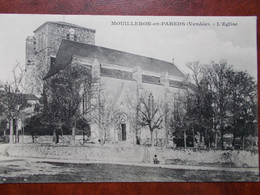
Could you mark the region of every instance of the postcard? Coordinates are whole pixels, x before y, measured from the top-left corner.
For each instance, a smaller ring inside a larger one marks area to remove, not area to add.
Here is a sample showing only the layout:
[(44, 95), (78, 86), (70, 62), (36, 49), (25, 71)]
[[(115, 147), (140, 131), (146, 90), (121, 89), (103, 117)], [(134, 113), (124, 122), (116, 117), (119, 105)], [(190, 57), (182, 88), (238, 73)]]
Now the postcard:
[(256, 17), (184, 17), (162, 16), (108, 16), (74, 15), (30, 15), (0, 14), (1, 33), (0, 43), (0, 183), (39, 183), (74, 182), (216, 182), (259, 181), (257, 97), (257, 60)]

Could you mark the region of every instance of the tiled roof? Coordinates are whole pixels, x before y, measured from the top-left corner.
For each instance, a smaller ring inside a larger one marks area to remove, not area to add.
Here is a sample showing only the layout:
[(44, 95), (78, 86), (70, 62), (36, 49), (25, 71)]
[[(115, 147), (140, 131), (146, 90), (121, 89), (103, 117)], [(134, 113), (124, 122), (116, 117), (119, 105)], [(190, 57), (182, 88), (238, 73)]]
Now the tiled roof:
[(169, 80), (169, 85), (170, 87), (179, 88), (183, 88), (183, 85), (181, 81), (179, 81)]
[(133, 80), (133, 74), (131, 72), (119, 70), (109, 69), (105, 68), (101, 68), (101, 75), (104, 76), (108, 76), (121, 79)]
[(51, 67), (49, 71), (45, 77), (45, 79), (52, 76), (57, 73), (61, 70), (65, 68), (71, 61), (73, 55), (95, 59), (95, 57), (98, 61), (113, 64), (130, 68), (133, 68), (139, 66), (142, 70), (157, 73), (162, 73), (168, 71), (169, 75), (180, 77), (184, 77), (183, 73), (172, 63), (160, 60), (142, 56), (120, 51), (102, 47), (98, 46), (81, 43), (63, 39), (61, 43), (59, 50), (58, 49), (55, 65)]
[(147, 75), (142, 75), (142, 82), (144, 83), (148, 83), (153, 84), (162, 85), (160, 82), (160, 77), (153, 76)]

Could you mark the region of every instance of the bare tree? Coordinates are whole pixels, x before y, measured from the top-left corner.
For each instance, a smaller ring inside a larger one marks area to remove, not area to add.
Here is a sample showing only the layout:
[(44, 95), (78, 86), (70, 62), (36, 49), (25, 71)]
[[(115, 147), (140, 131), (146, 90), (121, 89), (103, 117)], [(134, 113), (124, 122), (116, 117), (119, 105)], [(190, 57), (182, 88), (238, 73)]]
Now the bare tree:
[(128, 94), (125, 96), (125, 100), (128, 111), (128, 119), (132, 125), (132, 131), (134, 135), (133, 140), (134, 138), (133, 143), (139, 145), (140, 145), (141, 137), (141, 129), (142, 127), (138, 121), (140, 101), (138, 97), (129, 96), (131, 95), (129, 94)]
[(162, 127), (163, 117), (163, 115), (160, 104), (159, 103), (154, 101), (154, 98), (152, 94), (150, 92), (149, 96), (147, 93), (145, 93), (140, 97), (138, 106), (137, 107), (137, 115), (138, 113), (137, 120), (137, 124), (141, 126), (141, 127), (145, 127), (147, 126), (149, 128), (151, 136), (151, 145), (154, 146), (154, 138), (153, 133), (154, 135), (154, 130), (163, 128)]
[(98, 104), (98, 105), (90, 114), (91, 120), (93, 123), (98, 125), (99, 133), (99, 141), (101, 145), (104, 145), (107, 141), (111, 140), (110, 133), (110, 131), (118, 126), (118, 122), (120, 122), (120, 115), (122, 114), (119, 108), (116, 106), (115, 97), (111, 94), (100, 91), (99, 94), (98, 100), (96, 100)]
[[(21, 117), (23, 109), (30, 106), (33, 106), (28, 103), (28, 95), (31, 95), (29, 94), (25, 94), (24, 91), (25, 91), (24, 82), (25, 71), (23, 66), (19, 63), (17, 63), (13, 69), (12, 74), (13, 72), (13, 80), (4, 84), (4, 91), (2, 91), (1, 96), (1, 103), (2, 107), (4, 110), (6, 119), (8, 120), (10, 132), (10, 143), (13, 143), (14, 141), (13, 137), (14, 133), (14, 129), (17, 125), (17, 120)], [(18, 142), (18, 128), (16, 128), (15, 136), (15, 142)]]

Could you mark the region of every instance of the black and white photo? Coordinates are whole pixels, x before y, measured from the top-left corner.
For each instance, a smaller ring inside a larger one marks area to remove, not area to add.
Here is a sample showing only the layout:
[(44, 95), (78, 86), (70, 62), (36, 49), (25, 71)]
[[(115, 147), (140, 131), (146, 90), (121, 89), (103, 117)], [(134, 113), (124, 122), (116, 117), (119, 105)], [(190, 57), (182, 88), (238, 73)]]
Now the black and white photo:
[(0, 14), (0, 23), (2, 34), (0, 41), (0, 183), (96, 182), (212, 182), (259, 181), (257, 102), (257, 62), (256, 17), (205, 17), (127, 16), (55, 15), (26, 15)]

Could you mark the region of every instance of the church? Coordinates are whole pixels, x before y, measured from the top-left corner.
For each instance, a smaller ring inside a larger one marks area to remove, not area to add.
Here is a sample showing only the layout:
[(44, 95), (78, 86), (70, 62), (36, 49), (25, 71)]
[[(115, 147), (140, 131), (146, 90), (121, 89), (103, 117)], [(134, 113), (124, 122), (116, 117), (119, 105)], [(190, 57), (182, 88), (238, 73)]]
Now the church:
[[(150, 94), (149, 97), (154, 101), (164, 103), (176, 94), (181, 90), (181, 83), (184, 79), (184, 75), (177, 67), (174, 62), (169, 62), (113, 49), (95, 45), (95, 30), (64, 22), (47, 22), (38, 27), (34, 32), (34, 36), (31, 36), (26, 39), (26, 69), (27, 73), (26, 80), (26, 85), (27, 93), (32, 93), (40, 96), (43, 89), (44, 82), (58, 74), (68, 66), (78, 64), (87, 68), (91, 71), (92, 77), (98, 80), (98, 88), (102, 89), (102, 93), (106, 95), (106, 99), (110, 100), (110, 104), (120, 110), (120, 116), (114, 126), (109, 128), (108, 132), (107, 141), (115, 143), (131, 143), (136, 142), (136, 134), (133, 123), (129, 116), (130, 109), (129, 106), (129, 101), (138, 101), (141, 96), (145, 94)], [(100, 138), (100, 124), (90, 120), (91, 135), (89, 139), (96, 143)], [(162, 123), (162, 128), (154, 130), (156, 139), (163, 143), (167, 136), (167, 130), (166, 125)], [(148, 127), (143, 127), (138, 136), (139, 136), (142, 144), (148, 143), (151, 136)]]

